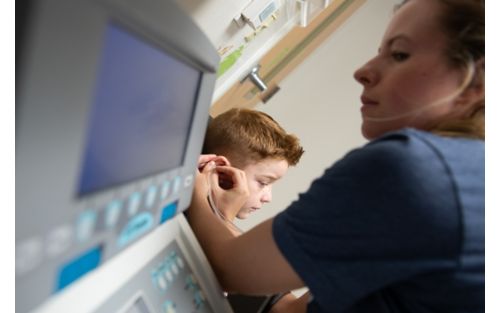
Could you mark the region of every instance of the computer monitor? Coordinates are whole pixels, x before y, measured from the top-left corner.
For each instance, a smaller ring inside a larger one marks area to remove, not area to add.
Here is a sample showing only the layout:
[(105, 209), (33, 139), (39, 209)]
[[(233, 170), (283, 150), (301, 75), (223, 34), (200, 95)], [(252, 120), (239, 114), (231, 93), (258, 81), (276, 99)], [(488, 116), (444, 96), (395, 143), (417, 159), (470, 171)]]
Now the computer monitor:
[(190, 203), (194, 175), (205, 132), (219, 58), (217, 52), (203, 33), (172, 1), (162, 0), (48, 0), (27, 2), (17, 7), (23, 18), (16, 42), (16, 179), (16, 312), (27, 312), (79, 280), (185, 209)]

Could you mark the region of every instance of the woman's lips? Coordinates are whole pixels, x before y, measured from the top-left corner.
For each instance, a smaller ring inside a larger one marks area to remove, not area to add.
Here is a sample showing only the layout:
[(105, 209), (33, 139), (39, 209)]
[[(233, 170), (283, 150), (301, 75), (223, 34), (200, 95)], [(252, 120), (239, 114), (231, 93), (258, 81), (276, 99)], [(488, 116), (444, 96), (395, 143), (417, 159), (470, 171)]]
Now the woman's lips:
[(375, 101), (367, 97), (363, 96), (361, 98), (362, 105), (361, 110), (361, 112), (364, 112), (371, 109), (372, 108), (378, 105), (378, 102)]
[(361, 101), (363, 105), (376, 105), (379, 103), (377, 102), (376, 101), (364, 96), (361, 96)]

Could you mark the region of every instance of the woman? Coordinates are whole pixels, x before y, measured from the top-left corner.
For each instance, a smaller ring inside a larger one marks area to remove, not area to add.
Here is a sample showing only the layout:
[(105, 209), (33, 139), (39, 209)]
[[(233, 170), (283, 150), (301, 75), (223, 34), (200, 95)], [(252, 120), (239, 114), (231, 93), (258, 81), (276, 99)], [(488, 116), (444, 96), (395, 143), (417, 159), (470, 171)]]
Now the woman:
[[(217, 179), (216, 175), (210, 176), (211, 171), (231, 177), (233, 187), (228, 190), (217, 188), (211, 190), (222, 207), (236, 207), (245, 201), (248, 192), (243, 171), (225, 166), (217, 166), (211, 161), (197, 178), (190, 214), (190, 222), (224, 289), (241, 293), (258, 294), (272, 293), (308, 286), (312, 296), (306, 312), (484, 312), (484, 1), (464, 0), (409, 0), (396, 11), (383, 37), (378, 54), (355, 73), (355, 79), (364, 86), (361, 98), (362, 134), (371, 141), (365, 146), (351, 152), (325, 171), (324, 175), (313, 182), (308, 191), (281, 213), (235, 239), (212, 214), (207, 203), (207, 180)], [(208, 161), (212, 157), (205, 157), (200, 161)], [(304, 311), (305, 307), (293, 308)]]

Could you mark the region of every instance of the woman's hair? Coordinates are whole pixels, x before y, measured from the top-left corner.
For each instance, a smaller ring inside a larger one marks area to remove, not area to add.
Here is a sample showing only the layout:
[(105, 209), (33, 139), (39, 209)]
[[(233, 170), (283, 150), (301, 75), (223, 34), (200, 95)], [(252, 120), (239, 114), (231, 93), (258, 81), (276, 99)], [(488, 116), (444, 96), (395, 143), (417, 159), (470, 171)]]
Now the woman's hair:
[(295, 135), (289, 134), (271, 117), (267, 114), (260, 111), (240, 108), (233, 108), (219, 115), (210, 121), (206, 133), (203, 149), (203, 153), (209, 153), (227, 156), (232, 164), (240, 167), (266, 159), (271, 158), (282, 160), (286, 160), (290, 166), (296, 165), (299, 161), (304, 151)]
[[(482, 64), (483, 66), (479, 68), (475, 65), (475, 72), (469, 85), (475, 84), (484, 86), (484, 62), (477, 62), (485, 59), (485, 13), (484, 0), (435, 0), (440, 2), (443, 9), (440, 15), (442, 28), (448, 39), (448, 46), (445, 52), (447, 58), (451, 65), (456, 67), (461, 68), (465, 71), (470, 68), (472, 63)], [(437, 125), (432, 129), (433, 132), (448, 136), (470, 137), (484, 139), (485, 135), (484, 125), (485, 123), (485, 103), (484, 98), (473, 105), (469, 112), (459, 119), (448, 120)], [(403, 5), (410, 0), (406, 0), (399, 6)]]

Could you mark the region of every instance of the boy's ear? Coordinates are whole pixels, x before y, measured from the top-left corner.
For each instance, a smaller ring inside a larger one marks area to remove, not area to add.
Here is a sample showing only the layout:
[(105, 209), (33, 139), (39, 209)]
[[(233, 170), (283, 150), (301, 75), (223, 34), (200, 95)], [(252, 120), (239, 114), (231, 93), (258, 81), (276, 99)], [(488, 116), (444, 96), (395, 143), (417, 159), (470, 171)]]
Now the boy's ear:
[(231, 166), (231, 165), (228, 159), (225, 157), (221, 155), (218, 155), (213, 161), (219, 166)]
[(473, 104), (479, 102), (480, 100), (484, 100), (485, 96), (485, 61), (484, 57), (475, 62), (474, 67), (474, 73), (472, 79), (467, 88), (463, 91), (458, 100), (460, 104)]

